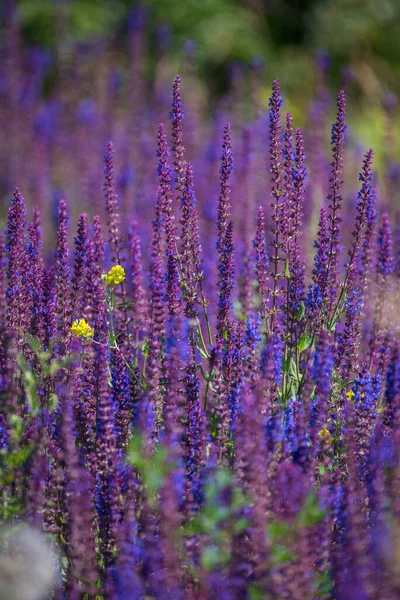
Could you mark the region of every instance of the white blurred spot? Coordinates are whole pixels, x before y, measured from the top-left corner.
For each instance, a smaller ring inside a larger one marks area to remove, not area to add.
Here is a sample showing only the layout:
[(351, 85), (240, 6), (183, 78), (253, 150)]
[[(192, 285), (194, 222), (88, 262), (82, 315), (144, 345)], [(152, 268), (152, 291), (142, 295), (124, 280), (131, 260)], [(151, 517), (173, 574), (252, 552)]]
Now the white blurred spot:
[(56, 557), (49, 544), (43, 534), (29, 526), (28, 525), (5, 526), (0, 529), (0, 600), (46, 600), (54, 585), (56, 572), (55, 568), (56, 562)]

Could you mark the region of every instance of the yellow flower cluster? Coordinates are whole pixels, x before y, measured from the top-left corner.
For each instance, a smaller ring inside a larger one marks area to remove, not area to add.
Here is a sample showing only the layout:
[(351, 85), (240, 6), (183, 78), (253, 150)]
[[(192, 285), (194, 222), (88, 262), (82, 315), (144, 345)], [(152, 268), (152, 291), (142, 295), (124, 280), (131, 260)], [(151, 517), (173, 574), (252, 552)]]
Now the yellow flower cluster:
[(124, 268), (120, 265), (115, 265), (109, 270), (107, 274), (102, 275), (102, 279), (107, 286), (114, 287), (122, 283), (125, 279), (125, 272)]
[[(354, 401), (355, 393), (353, 390), (349, 390), (351, 391), (346, 392), (346, 397), (348, 401), (353, 403)], [(360, 395), (361, 398), (363, 398), (365, 397), (365, 393), (362, 392)]]
[(322, 428), (318, 433), (318, 437), (320, 441), (321, 444), (330, 445), (332, 441), (332, 437), (328, 429), (326, 428)]
[(86, 322), (84, 318), (74, 321), (71, 327), (71, 331), (75, 337), (79, 337), (87, 339), (92, 338), (94, 334), (94, 329)]

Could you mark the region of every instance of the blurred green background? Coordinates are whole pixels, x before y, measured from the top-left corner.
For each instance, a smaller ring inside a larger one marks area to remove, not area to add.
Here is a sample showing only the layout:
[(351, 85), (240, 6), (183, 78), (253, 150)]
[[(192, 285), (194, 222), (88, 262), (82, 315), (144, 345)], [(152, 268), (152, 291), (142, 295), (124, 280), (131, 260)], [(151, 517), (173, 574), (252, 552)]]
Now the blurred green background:
[[(330, 55), (332, 83), (339, 83), (343, 69), (355, 80), (361, 94), (377, 94), (388, 89), (398, 92), (400, 77), (400, 0), (141, 0), (142, 9), (140, 16), (136, 0), (16, 0), (24, 36), (30, 43), (52, 47), (74, 41), (84, 41), (104, 36), (116, 39), (123, 37), (126, 32), (128, 20), (141, 20), (148, 35), (149, 45), (154, 44), (154, 38), (164, 26), (164, 35), (169, 37), (171, 53), (180, 53), (185, 40), (195, 42), (201, 74), (224, 80), (224, 71), (233, 60), (245, 64), (259, 57), (264, 60), (269, 71), (279, 75), (283, 83), (291, 89), (306, 86), (312, 73), (311, 63), (316, 50), (323, 48)], [(61, 41), (57, 25), (60, 14), (64, 15), (65, 27)], [(10, 0), (3, 0), (5, 6)]]
[[(279, 77), (295, 117), (300, 123), (315, 88), (315, 56), (322, 50), (328, 54), (328, 83), (334, 91), (343, 86), (347, 87), (350, 103), (358, 109), (352, 113), (352, 122), (361, 139), (365, 137), (379, 149), (384, 118), (382, 107), (389, 93), (400, 94), (400, 0), (143, 0), (139, 3), (134, 0), (15, 0), (18, 10), (18, 18), (24, 41), (30, 45), (47, 47), (58, 52), (67, 52), (69, 46), (77, 42), (108, 41), (125, 51), (129, 29), (140, 28), (143, 32), (149, 58), (146, 62), (145, 71), (150, 80), (155, 63), (153, 59), (161, 47), (178, 66), (185, 49), (193, 53), (196, 70), (206, 84), (218, 95), (223, 94), (232, 78), (232, 67), (258, 68), (266, 88), (260, 103), (266, 105), (272, 78)], [(13, 0), (2, 0), (5, 11)], [(0, 34), (4, 34), (5, 19), (3, 19)], [(371, 121), (377, 131), (371, 131)]]

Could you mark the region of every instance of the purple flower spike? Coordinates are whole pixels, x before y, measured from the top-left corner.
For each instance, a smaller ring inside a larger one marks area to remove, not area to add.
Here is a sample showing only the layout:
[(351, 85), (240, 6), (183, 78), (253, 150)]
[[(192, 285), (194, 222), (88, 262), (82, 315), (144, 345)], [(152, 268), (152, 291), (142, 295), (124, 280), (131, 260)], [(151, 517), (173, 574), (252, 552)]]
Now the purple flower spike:
[(183, 135), (182, 126), (184, 115), (180, 91), (180, 76), (176, 74), (173, 87), (173, 96), (172, 111), (170, 114), (170, 118), (172, 122), (172, 148), (174, 156), (174, 166), (176, 177), (177, 190), (181, 193), (184, 188), (185, 173), (186, 169), (185, 154), (185, 149), (183, 143)]
[[(58, 230), (57, 237), (56, 283), (56, 307), (57, 333), (61, 340), (68, 340), (70, 335), (70, 327), (72, 322), (69, 289), (70, 270), (69, 263), (68, 234), (68, 230), (67, 226), (68, 222), (66, 207), (66, 202), (62, 199), (59, 204)], [(61, 352), (61, 347), (58, 343), (58, 352)]]
[(328, 216), (325, 208), (321, 206), (318, 228), (317, 240), (313, 243), (317, 251), (314, 258), (314, 268), (312, 274), (312, 281), (306, 303), (309, 312), (309, 316), (314, 322), (315, 331), (319, 330), (322, 324), (322, 312), (327, 300), (328, 287), (327, 270), (329, 258), (329, 245), (330, 241), (328, 227)]
[(183, 294), (186, 304), (185, 309), (185, 313), (188, 318), (194, 318), (197, 314), (196, 302), (198, 301), (198, 288), (200, 284), (200, 301), (202, 304), (204, 300), (202, 292), (201, 283), (204, 277), (200, 270), (202, 262), (198, 220), (198, 215), (196, 207), (196, 197), (193, 188), (193, 175), (191, 163), (187, 163), (184, 188), (181, 201), (181, 214), (180, 223), (182, 227), (181, 234), (182, 241), (181, 252), (181, 259), (183, 286)]
[(78, 318), (82, 315), (84, 315), (85, 304), (86, 304), (83, 292), (84, 288), (87, 257), (87, 245), (88, 241), (87, 237), (88, 233), (88, 223), (86, 214), (81, 214), (79, 218), (77, 235), (74, 239), (75, 249), (75, 253), (74, 266), (71, 281), (72, 292), (71, 295), (71, 313), (73, 319)]
[(106, 341), (104, 337), (98, 347), (97, 360), (97, 371), (96, 394), (97, 402), (96, 425), (96, 454), (95, 458), (96, 472), (96, 504), (99, 518), (100, 532), (100, 547), (106, 569), (113, 563), (116, 539), (117, 524), (119, 520), (119, 463), (114, 418), (115, 409), (111, 397), (107, 379), (107, 366), (108, 358), (105, 346)]
[(105, 164), (104, 171), (105, 178), (104, 185), (104, 190), (106, 205), (106, 209), (108, 217), (109, 241), (112, 255), (111, 259), (118, 264), (122, 265), (120, 230), (120, 218), (118, 208), (118, 197), (116, 191), (114, 168), (114, 153), (113, 144), (110, 140), (107, 145), (107, 149), (104, 160)]
[(218, 336), (220, 340), (224, 339), (225, 334), (229, 332), (230, 326), (229, 316), (232, 305), (232, 293), (234, 285), (234, 275), (235, 269), (233, 235), (233, 224), (231, 220), (227, 227), (222, 247), (219, 253), (220, 258), (219, 267), (219, 279), (218, 283), (219, 291), (219, 298), (217, 318), (217, 322)]
[(343, 171), (344, 159), (344, 151), (345, 135), (347, 127), (345, 124), (345, 94), (343, 90), (339, 92), (337, 104), (337, 120), (332, 126), (331, 142), (333, 154), (333, 159), (331, 163), (330, 191), (327, 197), (329, 203), (328, 207), (329, 233), (330, 238), (328, 252), (328, 262), (326, 268), (326, 274), (328, 289), (328, 296), (331, 303), (333, 303), (336, 297), (338, 284), (338, 264), (340, 249), (341, 234), (340, 225), (341, 222), (340, 211), (342, 204)]
[(25, 237), (26, 233), (26, 213), (24, 200), (17, 187), (13, 195), (8, 213), (8, 218), (6, 232), (6, 237), (7, 241), (6, 250), (8, 258), (7, 271), (8, 286), (6, 294), (7, 304), (7, 319), (9, 327), (16, 332), (19, 341), (28, 328), (29, 312), (29, 302), (27, 294), (26, 267)]
[(268, 273), (269, 261), (265, 236), (265, 216), (262, 207), (259, 207), (257, 215), (257, 225), (256, 236), (253, 243), (256, 255), (255, 264), (255, 270), (257, 278), (258, 290), (262, 308), (262, 318), (265, 319), (267, 314), (269, 304), (268, 289)]
[(218, 282), (219, 296), (218, 323), (217, 327), (219, 340), (223, 339), (224, 333), (228, 330), (229, 322), (229, 313), (231, 306), (231, 295), (234, 283), (234, 256), (233, 233), (233, 223), (229, 221), (230, 213), (230, 209), (231, 177), (233, 173), (233, 156), (231, 134), (231, 127), (229, 123), (225, 126), (224, 133), (223, 148), (221, 157), (220, 178), (220, 194), (218, 202), (217, 231), (218, 231), (217, 248), (219, 263), (218, 267), (219, 275)]
[(292, 174), (292, 183), (293, 189), (292, 193), (291, 216), (291, 238), (289, 242), (288, 261), (290, 276), (288, 284), (287, 305), (287, 313), (289, 317), (287, 325), (289, 337), (293, 343), (296, 326), (294, 320), (294, 316), (304, 296), (304, 273), (305, 267), (301, 259), (300, 250), (300, 238), (302, 234), (301, 230), (303, 215), (304, 196), (307, 173), (305, 165), (305, 158), (303, 134), (299, 127), (296, 131), (296, 144)]
[(164, 219), (164, 226), (166, 238), (167, 266), (167, 289), (168, 311), (171, 318), (179, 313), (181, 300), (180, 293), (180, 287), (176, 243), (176, 229), (174, 212), (172, 202), (171, 173), (167, 158), (169, 153), (164, 126), (161, 123), (158, 128), (158, 147), (157, 154), (159, 158), (158, 167), (159, 183), (158, 194), (160, 205)]
[(39, 228), (38, 229), (39, 217), (38, 211), (35, 211), (34, 218), (36, 222), (29, 224), (28, 228), (29, 232), (29, 241), (26, 247), (28, 264), (27, 289), (29, 296), (29, 304), (31, 313), (30, 326), (30, 333), (37, 338), (40, 342), (44, 342), (43, 316), (43, 270), (40, 252), (42, 246)]
[(282, 203), (280, 222), (280, 227), (282, 234), (282, 239), (287, 256), (289, 253), (289, 247), (290, 241), (293, 235), (293, 222), (293, 169), (295, 157), (293, 135), (293, 120), (290, 112), (286, 113), (286, 128), (284, 136), (284, 140), (285, 142), (283, 152), (285, 191)]
[(135, 305), (133, 320), (133, 327), (136, 332), (137, 337), (140, 337), (141, 332), (145, 332), (147, 328), (147, 318), (148, 320), (146, 298), (143, 283), (142, 254), (140, 238), (137, 232), (138, 226), (137, 221), (133, 221), (131, 225), (130, 234), (130, 257), (132, 280), (132, 301)]
[(269, 332), (273, 333), (274, 321), (280, 311), (280, 298), (284, 292), (284, 288), (281, 282), (284, 276), (281, 263), (284, 259), (282, 254), (283, 250), (282, 233), (282, 200), (285, 195), (285, 176), (283, 166), (282, 132), (281, 121), (281, 109), (283, 102), (280, 91), (280, 85), (278, 80), (274, 80), (272, 86), (272, 95), (269, 101), (270, 113), (269, 112), (270, 168), (272, 201), (271, 206), (272, 212), (271, 216), (273, 223), (271, 230), (273, 237), (271, 245), (273, 249), (273, 254), (270, 259), (272, 263), (273, 269), (271, 274), (272, 280), (272, 289), (268, 290), (271, 296), (271, 305), (269, 308)]

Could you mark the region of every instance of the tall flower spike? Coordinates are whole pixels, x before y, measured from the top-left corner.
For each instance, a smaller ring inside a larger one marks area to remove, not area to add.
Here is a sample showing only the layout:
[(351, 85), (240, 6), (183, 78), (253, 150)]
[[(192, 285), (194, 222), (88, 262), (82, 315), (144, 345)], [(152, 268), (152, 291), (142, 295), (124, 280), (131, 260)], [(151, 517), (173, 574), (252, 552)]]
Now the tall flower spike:
[(265, 319), (267, 314), (269, 302), (268, 293), (268, 275), (269, 261), (265, 236), (265, 216), (262, 208), (260, 205), (257, 215), (257, 223), (256, 236), (253, 243), (256, 255), (255, 264), (255, 270), (257, 279), (258, 289), (262, 310), (262, 318)]
[(221, 341), (224, 337), (225, 333), (230, 331), (230, 321), (229, 317), (232, 304), (232, 293), (234, 285), (234, 275), (235, 271), (233, 235), (233, 224), (231, 220), (228, 224), (220, 253), (220, 258), (218, 267), (219, 273), (218, 286), (219, 290), (218, 294), (219, 298), (217, 318), (217, 324), (218, 336)]
[(193, 347), (189, 347), (189, 358), (186, 368), (185, 378), (186, 394), (186, 408), (184, 441), (185, 445), (186, 481), (185, 487), (186, 509), (189, 513), (198, 510), (201, 502), (201, 478), (206, 459), (206, 423), (205, 416), (200, 403), (200, 386), (197, 374), (197, 368), (195, 358), (195, 352)]
[[(153, 222), (153, 233), (151, 245), (151, 255), (149, 279), (150, 291), (149, 345), (148, 368), (149, 393), (150, 409), (157, 414), (157, 421), (160, 422), (163, 409), (163, 395), (160, 382), (164, 373), (165, 353), (163, 346), (163, 341), (165, 337), (164, 281), (163, 247), (162, 234), (161, 197), (159, 196), (157, 200), (156, 209), (156, 217)], [(152, 435), (151, 431), (148, 435)]]
[[(90, 475), (80, 463), (74, 436), (74, 422), (71, 398), (63, 397), (62, 406), (61, 439), (67, 479), (66, 488), (66, 500), (68, 516), (67, 533), (67, 554), (69, 561), (67, 583), (67, 588), (71, 598), (78, 597), (79, 593), (95, 593), (96, 581), (98, 577), (96, 563), (95, 540), (95, 533), (92, 522), (93, 518), (92, 509), (92, 488)], [(75, 376), (80, 377), (77, 371)]]
[(71, 279), (72, 286), (71, 297), (71, 309), (72, 319), (84, 313), (84, 308), (86, 304), (84, 297), (84, 279), (86, 267), (87, 255), (87, 245), (88, 241), (87, 237), (88, 231), (88, 224), (86, 214), (81, 214), (79, 218), (78, 225), (77, 235), (74, 239), (75, 249), (75, 254), (73, 271)]
[(288, 262), (290, 277), (288, 282), (287, 305), (287, 313), (289, 317), (287, 326), (290, 339), (293, 343), (296, 326), (294, 319), (295, 313), (304, 297), (304, 265), (301, 259), (300, 252), (300, 240), (303, 215), (304, 197), (307, 174), (305, 163), (304, 141), (302, 132), (299, 127), (296, 131), (296, 143), (292, 174), (292, 185), (293, 189), (292, 193), (291, 214), (291, 234), (292, 238), (289, 243)]
[(106, 304), (104, 298), (104, 288), (101, 277), (102, 277), (104, 264), (104, 245), (99, 216), (93, 217), (93, 236), (88, 244), (87, 267), (87, 298), (93, 318), (93, 323), (95, 330), (95, 335), (98, 336), (100, 331), (104, 326), (106, 318), (105, 314), (106, 308)]
[(97, 403), (96, 426), (96, 455), (95, 459), (96, 471), (96, 504), (99, 517), (100, 533), (100, 548), (104, 559), (105, 569), (112, 564), (115, 549), (117, 525), (119, 518), (119, 483), (118, 479), (119, 463), (114, 420), (114, 413), (115, 409), (111, 398), (107, 380), (108, 357), (105, 346), (106, 341), (104, 336), (98, 348), (97, 359), (97, 370), (96, 395)]
[(43, 298), (43, 306), (42, 310), (43, 316), (44, 340), (44, 346), (45, 350), (48, 350), (50, 343), (54, 341), (56, 334), (56, 302), (55, 283), (54, 270), (44, 270), (42, 276)]
[(306, 302), (310, 322), (313, 322), (313, 327), (315, 331), (319, 330), (322, 324), (322, 306), (326, 303), (328, 284), (327, 273), (329, 242), (328, 219), (326, 208), (321, 207), (317, 238), (314, 242), (314, 246), (317, 250), (314, 259), (314, 268), (312, 272), (312, 283), (309, 290)]
[(217, 228), (218, 234), (217, 249), (219, 252), (222, 248), (223, 243), (231, 213), (230, 199), (231, 189), (231, 179), (233, 172), (234, 155), (232, 149), (232, 135), (230, 122), (224, 127), (224, 133), (221, 160), (220, 173), (220, 194), (218, 202), (217, 219)]
[(373, 206), (374, 200), (374, 191), (372, 187), (374, 178), (372, 169), (373, 151), (371, 148), (365, 155), (363, 162), (363, 166), (362, 171), (359, 176), (359, 179), (362, 183), (360, 191), (358, 193), (358, 199), (356, 208), (357, 212), (355, 220), (355, 225), (352, 234), (353, 238), (351, 244), (352, 248), (348, 252), (349, 258), (346, 264), (347, 271), (346, 276), (345, 286), (348, 290), (352, 289), (356, 281), (357, 275), (357, 261), (361, 251), (361, 245), (368, 219), (368, 215)]
[[(69, 288), (70, 271), (69, 260), (67, 219), (66, 202), (61, 198), (59, 205), (58, 224), (57, 243), (56, 266), (56, 308), (57, 332), (61, 340), (67, 340), (71, 323), (71, 312)], [(60, 347), (56, 348), (60, 353)]]
[(2, 339), (3, 335), (6, 325), (6, 312), (7, 308), (6, 299), (6, 250), (4, 237), (2, 233), (0, 233), (0, 339)]
[(286, 128), (284, 136), (283, 160), (284, 166), (285, 193), (283, 198), (280, 219), (280, 225), (282, 236), (282, 240), (285, 250), (286, 258), (288, 258), (290, 250), (289, 249), (293, 235), (293, 174), (295, 155), (293, 133), (293, 121), (290, 111), (286, 115)]
[(120, 230), (120, 218), (118, 210), (118, 197), (116, 191), (114, 168), (114, 153), (113, 144), (110, 140), (107, 145), (107, 149), (104, 161), (105, 161), (104, 176), (105, 174), (104, 189), (106, 204), (106, 209), (108, 217), (109, 239), (112, 256), (112, 261), (122, 265)]
[(273, 249), (273, 254), (270, 259), (273, 265), (273, 270), (271, 274), (273, 282), (272, 287), (269, 291), (272, 297), (269, 312), (270, 319), (269, 324), (269, 332), (273, 331), (275, 317), (279, 314), (280, 310), (279, 303), (279, 298), (284, 292), (281, 281), (284, 276), (284, 272), (280, 269), (280, 265), (283, 260), (282, 251), (283, 245), (281, 233), (282, 198), (285, 194), (285, 180), (283, 166), (283, 157), (281, 125), (281, 109), (283, 102), (280, 91), (280, 85), (278, 80), (274, 80), (272, 87), (272, 95), (269, 101), (270, 112), (269, 116), (270, 164), (271, 186), (272, 202), (271, 206), (272, 212), (271, 216), (273, 223), (271, 230), (273, 235), (273, 240), (271, 244)]
[(345, 94), (342, 89), (338, 94), (337, 109), (337, 117), (336, 122), (332, 125), (331, 146), (332, 144), (333, 158), (331, 163), (330, 190), (327, 197), (329, 211), (328, 215), (330, 240), (328, 251), (328, 262), (326, 267), (327, 273), (326, 275), (328, 287), (327, 293), (331, 304), (333, 303), (336, 297), (338, 284), (338, 265), (340, 250), (341, 233), (340, 226), (341, 221), (340, 212), (342, 201), (344, 150), (346, 128), (345, 121)]
[(30, 323), (30, 333), (42, 342), (44, 338), (43, 319), (43, 281), (42, 277), (43, 271), (42, 263), (40, 255), (41, 243), (40, 233), (35, 225), (30, 223), (28, 227), (29, 235), (29, 241), (26, 246), (27, 258), (27, 289), (29, 300), (29, 305), (31, 314)]
[(185, 185), (181, 201), (181, 214), (180, 223), (182, 227), (181, 232), (182, 245), (181, 248), (181, 260), (183, 284), (184, 291), (183, 295), (186, 302), (185, 313), (188, 318), (195, 317), (197, 313), (196, 304), (198, 297), (198, 287), (200, 283), (200, 294), (202, 295), (201, 283), (203, 278), (200, 268), (202, 263), (197, 210), (196, 207), (196, 197), (193, 188), (193, 175), (191, 163), (187, 163), (185, 179)]
[(7, 270), (8, 285), (6, 294), (7, 304), (7, 319), (9, 327), (17, 333), (19, 339), (27, 330), (29, 315), (29, 305), (27, 296), (25, 270), (26, 260), (25, 245), (26, 223), (26, 212), (23, 198), (17, 187), (10, 202), (6, 232), (6, 237), (7, 241), (6, 250), (8, 259)]
[(182, 107), (182, 103), (180, 91), (180, 76), (176, 75), (173, 86), (173, 97), (172, 110), (170, 114), (170, 118), (172, 122), (172, 148), (174, 156), (174, 168), (176, 175), (177, 190), (181, 193), (184, 188), (185, 172), (186, 168), (185, 157), (185, 149), (183, 143), (183, 137), (182, 124), (184, 117), (184, 112)]
[(164, 126), (161, 123), (158, 128), (158, 147), (157, 154), (159, 158), (158, 167), (159, 182), (158, 195), (162, 212), (164, 216), (164, 223), (167, 246), (167, 289), (168, 309), (170, 317), (175, 316), (179, 311), (180, 306), (179, 277), (176, 247), (176, 233), (175, 218), (172, 203), (171, 170), (168, 164), (168, 150)]
[(360, 264), (358, 270), (358, 276), (360, 280), (360, 287), (362, 291), (363, 298), (366, 299), (366, 294), (370, 281), (370, 272), (373, 261), (373, 256), (372, 251), (374, 247), (377, 215), (375, 208), (375, 197), (372, 190), (371, 193), (367, 210), (365, 234), (360, 253)]
[(358, 364), (358, 358), (357, 351), (359, 343), (360, 331), (360, 316), (362, 303), (362, 299), (359, 288), (355, 288), (348, 297), (345, 303), (346, 314), (345, 323), (343, 334), (339, 337), (338, 354), (336, 362), (336, 367), (340, 369), (343, 381), (348, 380), (352, 368), (356, 368)]
[(133, 221), (129, 232), (130, 244), (130, 257), (132, 280), (132, 301), (135, 305), (134, 309), (133, 326), (138, 340), (141, 333), (146, 332), (148, 315), (147, 314), (147, 307), (143, 282), (142, 257), (141, 243), (137, 231), (138, 225), (137, 221)]
[(218, 269), (219, 273), (218, 282), (219, 295), (218, 322), (218, 337), (221, 341), (229, 325), (229, 313), (231, 306), (231, 294), (233, 289), (234, 279), (234, 256), (233, 233), (233, 223), (229, 221), (231, 211), (230, 206), (231, 180), (233, 172), (233, 164), (234, 158), (232, 149), (231, 126), (229, 123), (225, 127), (221, 159), (220, 176), (220, 194), (218, 202), (217, 221), (217, 227), (218, 235), (217, 239)]
[(392, 247), (392, 233), (388, 213), (382, 214), (382, 224), (378, 231), (377, 248), (378, 252), (376, 266), (376, 274), (377, 298), (374, 313), (374, 320), (372, 337), (371, 342), (372, 346), (371, 351), (371, 364), (377, 360), (381, 345), (383, 341), (384, 330), (387, 330), (387, 326), (384, 322), (385, 312), (385, 307), (390, 284), (390, 278), (394, 267)]

